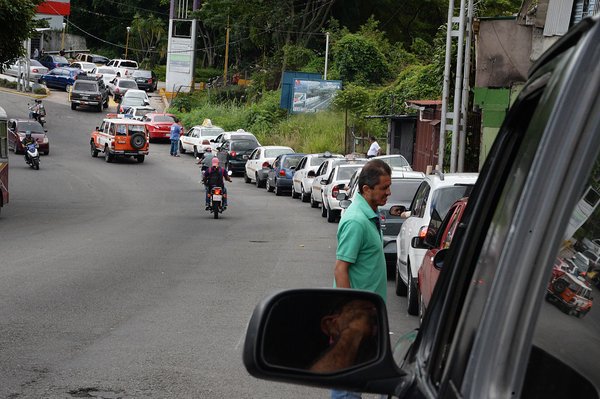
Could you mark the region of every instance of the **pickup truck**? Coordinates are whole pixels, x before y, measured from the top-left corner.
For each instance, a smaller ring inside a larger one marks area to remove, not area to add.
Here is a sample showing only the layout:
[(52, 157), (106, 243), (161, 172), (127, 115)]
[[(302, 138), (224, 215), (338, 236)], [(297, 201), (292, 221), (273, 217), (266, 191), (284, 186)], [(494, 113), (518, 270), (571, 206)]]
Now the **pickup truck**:
[(133, 74), (133, 70), (137, 70), (139, 68), (137, 62), (133, 60), (119, 59), (112, 59), (105, 65), (115, 68), (117, 77), (128, 77)]

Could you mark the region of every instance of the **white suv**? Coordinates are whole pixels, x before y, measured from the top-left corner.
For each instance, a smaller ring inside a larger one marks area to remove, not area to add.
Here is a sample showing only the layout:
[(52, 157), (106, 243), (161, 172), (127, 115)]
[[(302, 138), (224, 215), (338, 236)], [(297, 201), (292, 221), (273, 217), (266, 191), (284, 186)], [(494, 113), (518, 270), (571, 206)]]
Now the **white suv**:
[(401, 296), (408, 295), (408, 313), (414, 315), (418, 314), (417, 281), (418, 272), (427, 249), (413, 248), (411, 242), (414, 237), (425, 237), (430, 222), (433, 217), (441, 222), (452, 204), (457, 200), (468, 195), (478, 176), (476, 173), (443, 174), (438, 172), (435, 174), (427, 175), (415, 194), (409, 208), (401, 215), (407, 218), (403, 223), (396, 240), (397, 254), (395, 280), (396, 294)]

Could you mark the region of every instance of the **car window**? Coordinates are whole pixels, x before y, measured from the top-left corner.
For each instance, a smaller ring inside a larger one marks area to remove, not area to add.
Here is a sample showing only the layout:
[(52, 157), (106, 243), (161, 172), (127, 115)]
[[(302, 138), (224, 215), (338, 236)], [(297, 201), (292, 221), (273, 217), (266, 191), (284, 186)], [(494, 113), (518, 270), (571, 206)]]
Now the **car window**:
[(118, 84), (119, 87), (126, 88), (130, 88), (137, 89), (137, 84), (135, 81), (127, 80), (120, 80)]
[(120, 66), (120, 67), (129, 68), (137, 68), (138, 66), (136, 62), (130, 61), (121, 61)]
[(463, 206), (460, 202), (453, 210), (452, 208), (452, 213), (448, 222), (448, 226), (442, 226), (441, 230), (442, 232), (446, 231), (446, 234), (441, 243), (441, 248), (449, 248), (451, 244), (455, 232), (457, 227), (460, 220), (460, 216)]
[(163, 122), (174, 123), (174, 119), (173, 116), (167, 115), (155, 115), (154, 118), (154, 122)]
[(278, 156), (279, 155), (288, 153), (293, 152), (289, 150), (291, 149), (283, 148), (274, 149), (270, 148), (272, 149), (266, 149), (265, 152), (265, 157), (268, 158), (273, 158)]
[(410, 207), (411, 211), (411, 216), (419, 217), (423, 217), (425, 209), (427, 202), (427, 198), (429, 195), (430, 190), (430, 186), (428, 182), (424, 181), (421, 184), (412, 202)]
[(74, 85), (73, 90), (86, 91), (97, 91), (96, 85), (92, 82), (78, 81), (76, 81)]
[(415, 194), (421, 183), (421, 180), (413, 179), (415, 180), (396, 179), (392, 179), (392, 184), (390, 187), (391, 194), (387, 201), (389, 203), (407, 203), (412, 200)]
[(237, 151), (245, 151), (253, 149), (257, 147), (257, 143), (253, 141), (245, 140), (241, 140), (243, 141), (235, 141), (231, 142), (231, 149)]
[(297, 166), (300, 161), (301, 158), (297, 157), (286, 157), (283, 162), (282, 166), (284, 167), (282, 168), (289, 168)]
[(138, 77), (151, 78), (151, 71), (145, 70), (137, 70), (133, 72), (132, 76), (134, 77)]
[(54, 62), (68, 64), (68, 60), (65, 57), (61, 56), (54, 56)]
[(42, 64), (38, 61), (34, 59), (30, 59), (30, 64), (33, 66), (42, 66)]

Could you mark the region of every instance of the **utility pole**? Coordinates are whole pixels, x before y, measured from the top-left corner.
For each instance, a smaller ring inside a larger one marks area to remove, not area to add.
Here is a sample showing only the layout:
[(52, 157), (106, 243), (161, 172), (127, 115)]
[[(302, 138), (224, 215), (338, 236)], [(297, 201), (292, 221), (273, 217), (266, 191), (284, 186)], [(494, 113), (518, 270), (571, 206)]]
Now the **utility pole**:
[(324, 76), (324, 80), (327, 80), (328, 62), (329, 43), (330, 32), (326, 32), (326, 40), (325, 59)]
[(228, 62), (229, 42), (229, 36), (230, 30), (229, 21), (229, 17), (228, 15), (228, 20), (226, 32), (226, 46), (225, 51), (224, 68), (224, 72), (223, 79), (224, 77), (223, 85), (225, 86), (227, 83), (227, 76)]

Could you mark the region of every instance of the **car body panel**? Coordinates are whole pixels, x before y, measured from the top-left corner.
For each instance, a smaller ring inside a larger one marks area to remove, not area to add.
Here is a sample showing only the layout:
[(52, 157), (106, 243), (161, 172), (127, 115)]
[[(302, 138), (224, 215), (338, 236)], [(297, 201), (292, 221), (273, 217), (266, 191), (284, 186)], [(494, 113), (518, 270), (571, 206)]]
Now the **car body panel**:
[(149, 133), (150, 140), (162, 139), (165, 140), (170, 140), (170, 129), (174, 122), (175, 115), (166, 113), (147, 113), (142, 117), (142, 121), (146, 123), (146, 127)]
[(296, 167), (304, 156), (306, 154), (298, 153), (292, 153), (290, 154), (284, 154), (277, 156), (267, 174), (267, 181), (269, 186), (274, 188), (277, 194), (291, 192), (292, 188), (292, 180)]
[(64, 67), (58, 67), (51, 70), (46, 74), (40, 77), (40, 82), (44, 84), (50, 88), (56, 88), (66, 90), (74, 84), (76, 75), (77, 75), (83, 72), (79, 69)]
[[(49, 69), (41, 64), (40, 62), (34, 59), (30, 59), (30, 68), (29, 80), (31, 81), (38, 82), (41, 77), (49, 72)], [(18, 61), (11, 64), (4, 70), (4, 74), (16, 77), (20, 76), (19, 75), (19, 63)], [(24, 59), (22, 69), (25, 69)], [(24, 70), (20, 73), (24, 74)]]

